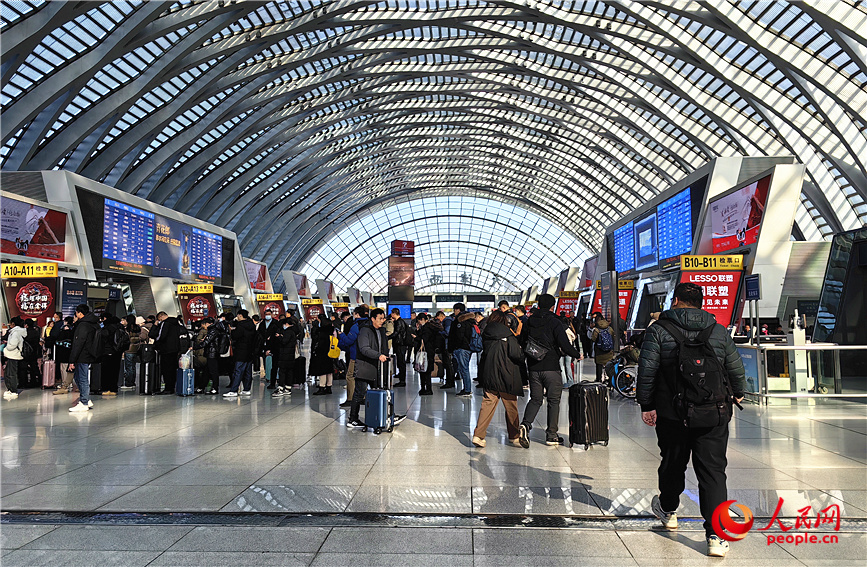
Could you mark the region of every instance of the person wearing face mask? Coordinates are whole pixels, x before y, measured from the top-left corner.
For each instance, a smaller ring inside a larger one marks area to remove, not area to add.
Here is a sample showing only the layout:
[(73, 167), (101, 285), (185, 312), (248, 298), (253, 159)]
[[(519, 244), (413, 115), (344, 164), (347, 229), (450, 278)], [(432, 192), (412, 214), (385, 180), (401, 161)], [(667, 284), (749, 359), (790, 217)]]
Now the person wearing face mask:
[(296, 328), (291, 319), (285, 318), (278, 323), (278, 329), (272, 337), (272, 354), (276, 359), (274, 366), (278, 372), (278, 383), (272, 394), (272, 399), (291, 395), (291, 378), (295, 362), (296, 347), (298, 339)]
[[(268, 389), (272, 390), (276, 388), (276, 384), (278, 372), (273, 355), (275, 350), (272, 344), (274, 335), (278, 332), (280, 326), (274, 318), (271, 309), (266, 309), (264, 313), (264, 318), (259, 324), (257, 330), (262, 339), (261, 343), (264, 345), (264, 350), (261, 354), (264, 362), (265, 368), (269, 368), (269, 373), (266, 377), (269, 381)], [(267, 363), (267, 357), (272, 357), (272, 365)], [(254, 356), (258, 357), (259, 353)]]

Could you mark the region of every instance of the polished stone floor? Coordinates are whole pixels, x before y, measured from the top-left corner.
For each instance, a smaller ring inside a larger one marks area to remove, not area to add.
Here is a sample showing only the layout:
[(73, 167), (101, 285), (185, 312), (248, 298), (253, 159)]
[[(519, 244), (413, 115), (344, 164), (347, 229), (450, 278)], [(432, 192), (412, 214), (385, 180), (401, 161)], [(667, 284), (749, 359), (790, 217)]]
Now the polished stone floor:
[[(251, 399), (144, 397), (126, 391), (116, 398), (96, 398), (92, 413), (69, 414), (72, 398), (29, 389), (16, 400), (2, 403), (2, 511), (21, 511), (154, 512), (370, 512), (436, 514), (539, 514), (614, 517), (647, 516), (655, 489), (658, 458), (654, 431), (641, 423), (636, 404), (615, 397), (610, 401), (610, 446), (584, 449), (544, 446), (545, 406), (536, 421), (529, 451), (508, 444), (501, 409), (490, 426), (486, 449), (475, 449), (470, 442), (482, 396), (463, 399), (437, 388), (434, 396), (418, 397), (416, 379), (410, 371), (410, 387), (397, 390), (397, 408), (405, 408), (409, 418), (391, 434), (375, 435), (345, 428), (346, 412), (337, 407), (346, 392), (338, 382), (333, 396), (311, 397), (306, 390), (296, 390), (291, 398), (273, 399), (258, 380)], [(323, 527), (32, 525), (2, 523), (3, 565), (57, 564), (57, 550), (87, 549), (85, 564), (155, 565), (288, 564), (406, 564), (401, 554), (416, 553), (413, 563), (442, 565), (527, 564), (572, 564), (581, 557), (597, 565), (702, 564), (703, 538), (695, 522), (676, 536), (644, 530)], [(729, 497), (749, 506), (757, 517), (769, 517), (783, 497), (782, 516), (795, 517), (806, 506), (816, 511), (837, 503), (845, 519), (867, 518), (867, 413), (864, 405), (839, 401), (761, 406), (749, 405), (732, 421), (728, 458)], [(751, 534), (736, 545), (726, 562), (760, 564), (863, 564), (867, 559), (867, 536), (860, 530), (840, 534), (840, 544), (822, 546), (766, 545), (762, 534)], [(690, 469), (679, 515), (699, 516), (694, 472)], [(348, 554), (397, 554), (352, 561)], [(561, 431), (567, 425), (565, 402), (561, 408)], [(239, 560), (232, 552), (257, 552)], [(582, 374), (590, 376), (593, 367), (587, 363)]]

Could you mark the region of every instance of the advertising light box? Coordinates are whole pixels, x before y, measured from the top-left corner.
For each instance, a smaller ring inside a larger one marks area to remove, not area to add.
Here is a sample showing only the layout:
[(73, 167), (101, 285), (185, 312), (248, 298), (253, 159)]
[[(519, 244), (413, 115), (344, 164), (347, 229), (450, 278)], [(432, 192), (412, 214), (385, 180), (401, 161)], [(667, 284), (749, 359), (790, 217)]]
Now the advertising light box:
[(680, 283), (688, 282), (696, 284), (703, 288), (704, 300), (702, 308), (715, 316), (717, 323), (726, 326), (730, 325), (735, 306), (742, 273), (741, 271), (686, 271), (681, 273)]
[(67, 214), (12, 198), (8, 192), (4, 192), (2, 203), (2, 223), (0, 223), (0, 241), (2, 241), (2, 252), (7, 254), (62, 262), (65, 261), (65, 245)]
[(708, 207), (712, 228), (712, 253), (720, 253), (753, 244), (757, 241), (764, 213), (771, 178), (768, 176), (734, 191), (711, 200)]
[(634, 249), (635, 259), (634, 266), (637, 271), (641, 271), (656, 268), (658, 263), (658, 255), (657, 227), (656, 223), (657, 215), (652, 213), (634, 222)]

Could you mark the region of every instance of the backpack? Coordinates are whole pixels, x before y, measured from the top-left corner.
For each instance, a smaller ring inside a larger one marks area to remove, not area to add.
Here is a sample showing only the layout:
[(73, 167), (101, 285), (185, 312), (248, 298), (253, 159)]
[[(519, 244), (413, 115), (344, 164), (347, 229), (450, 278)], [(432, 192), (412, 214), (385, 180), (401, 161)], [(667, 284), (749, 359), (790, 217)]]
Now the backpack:
[(121, 353), (125, 352), (130, 347), (131, 341), (129, 333), (121, 327), (115, 331), (113, 338), (113, 345), (116, 352)]
[(191, 347), (191, 341), (189, 335), (189, 333), (186, 328), (179, 324), (180, 327), (179, 332), (179, 353), (186, 353)]
[(231, 339), (229, 334), (218, 330), (217, 335), (217, 346), (218, 354), (221, 356), (228, 354), (231, 344)]
[(104, 334), (101, 328), (95, 327), (92, 339), (89, 346), (89, 354), (97, 360), (100, 360), (104, 353)]
[(329, 349), (327, 354), (329, 358), (335, 359), (339, 358), (341, 354), (341, 350), (338, 346), (338, 338), (332, 335), (329, 338)]
[(600, 329), (597, 335), (597, 338), (594, 344), (597, 353), (606, 353), (612, 351), (613, 347), (613, 335), (609, 329)]
[(256, 331), (255, 330), (253, 340), (253, 348), (252, 352), (254, 356), (258, 356), (263, 352), (264, 346), (265, 341), (263, 335)]
[(27, 341), (22, 339), (22, 344), (20, 350), (21, 355), (25, 360), (31, 358), (35, 356), (35, 352), (33, 346)]
[(483, 348), (483, 343), (480, 330), (478, 326), (474, 323), (472, 326), (472, 331), (471, 338), (469, 342), (469, 351), (473, 353), (478, 353), (482, 352)]
[(678, 344), (676, 368), (674, 374), (674, 383), (671, 389), (674, 394), (673, 406), (678, 415), (688, 428), (714, 427), (728, 423), (731, 417), (731, 405), (733, 395), (726, 371), (708, 341), (717, 323), (703, 329), (691, 340), (678, 325), (668, 320), (657, 321), (674, 339)]

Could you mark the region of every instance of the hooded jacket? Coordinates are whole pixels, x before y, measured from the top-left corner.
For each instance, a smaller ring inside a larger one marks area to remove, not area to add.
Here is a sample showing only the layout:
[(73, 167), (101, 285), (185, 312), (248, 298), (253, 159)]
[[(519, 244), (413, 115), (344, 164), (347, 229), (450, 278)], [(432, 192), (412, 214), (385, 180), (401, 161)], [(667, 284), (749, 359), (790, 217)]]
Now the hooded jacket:
[(479, 382), (485, 390), (511, 394), (522, 397), (524, 393), (519, 365), (523, 363), (524, 355), (516, 337), (508, 327), (498, 322), (489, 322), (482, 336), (484, 348), (480, 365)]
[(594, 328), (588, 332), (589, 337), (593, 345), (593, 351), (594, 359), (596, 364), (604, 365), (611, 361), (614, 358), (615, 354), (613, 349), (607, 353), (596, 352), (596, 341), (599, 335), (599, 333), (604, 332), (612, 333), (609, 322), (602, 318), (598, 318)]
[(453, 352), (457, 350), (469, 350), (469, 345), (472, 338), (472, 328), (475, 323), (475, 314), (470, 312), (461, 313), (451, 325), (448, 337), (448, 351)]
[(564, 323), (548, 310), (538, 312), (528, 319), (522, 329), (522, 338), (525, 345), (528, 337), (532, 337), (536, 341), (549, 349), (542, 360), (537, 361), (531, 357), (527, 357), (528, 370), (535, 372), (553, 371), (560, 372), (560, 363), (561, 351), (567, 355), (576, 358), (580, 358), (580, 353), (567, 338)]
[(379, 329), (374, 329), (372, 325), (368, 324), (362, 327), (359, 333), (357, 343), (357, 355), (355, 367), (355, 379), (376, 385), (379, 374), (380, 365), (388, 363), (379, 362), (379, 355), (388, 355), (388, 342), (385, 331), (384, 326)]
[(255, 344), (256, 327), (251, 319), (244, 319), (237, 322), (234, 329), (231, 332), (231, 336), (234, 358), (236, 362), (252, 362), (254, 355), (253, 351)]
[(74, 331), (71, 351), (69, 359), (70, 363), (96, 363), (99, 357), (92, 352), (92, 343), (97, 340), (96, 335), (101, 331), (98, 318), (92, 313), (86, 313), (74, 326)]
[[(652, 325), (647, 329), (640, 354), (637, 384), (637, 399), (643, 412), (657, 410), (658, 416), (666, 419), (679, 420), (672, 403), (674, 394), (670, 386), (676, 378), (677, 352), (677, 344), (673, 337), (660, 325)], [(745, 370), (740, 356), (734, 343), (724, 327), (716, 323), (714, 316), (704, 310), (692, 308), (666, 310), (660, 315), (660, 319), (669, 319), (685, 330), (688, 337), (693, 338), (710, 325), (716, 325), (708, 341), (726, 372), (735, 397), (742, 397), (745, 389)]]
[(25, 327), (16, 325), (9, 332), (7, 336), (7, 343), (5, 348), (3, 351), (3, 355), (10, 360), (23, 360), (23, 345), (27, 332)]

